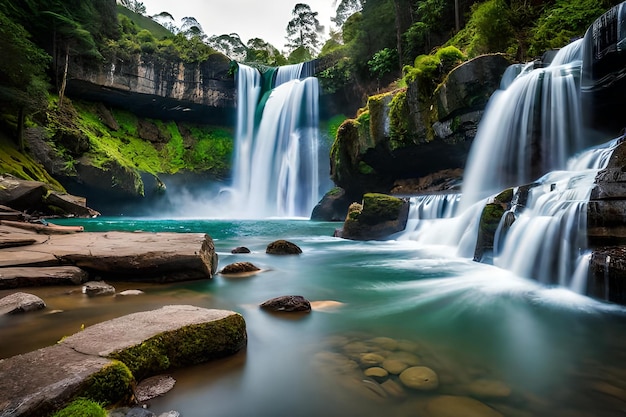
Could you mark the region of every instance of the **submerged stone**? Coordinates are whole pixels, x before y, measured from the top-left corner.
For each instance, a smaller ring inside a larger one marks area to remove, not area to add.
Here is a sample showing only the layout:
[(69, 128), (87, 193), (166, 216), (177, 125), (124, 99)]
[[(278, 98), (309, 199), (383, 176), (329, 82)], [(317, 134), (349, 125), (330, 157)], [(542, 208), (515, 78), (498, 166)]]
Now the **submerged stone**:
[(45, 302), (37, 296), (29, 293), (17, 292), (0, 299), (0, 315), (21, 313), (43, 309), (46, 307)]
[(290, 296), (281, 296), (266, 301), (261, 304), (260, 307), (265, 310), (279, 312), (311, 312), (311, 306), (309, 301), (303, 297), (298, 295), (292, 295)]
[(302, 252), (301, 248), (295, 244), (289, 241), (285, 240), (277, 240), (267, 245), (266, 252), (268, 254), (280, 255), (284, 255), (301, 254)]

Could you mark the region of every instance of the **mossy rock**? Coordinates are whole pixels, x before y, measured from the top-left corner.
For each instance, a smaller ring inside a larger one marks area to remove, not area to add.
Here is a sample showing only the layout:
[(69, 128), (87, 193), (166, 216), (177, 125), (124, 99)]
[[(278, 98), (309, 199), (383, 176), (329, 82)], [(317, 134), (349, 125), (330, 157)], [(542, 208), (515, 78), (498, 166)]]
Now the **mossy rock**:
[(266, 251), (267, 254), (280, 255), (297, 255), (303, 253), (300, 247), (293, 243), (285, 240), (278, 240), (267, 245)]
[(359, 221), (367, 224), (374, 224), (386, 221), (397, 220), (400, 216), (400, 209), (405, 203), (405, 201), (396, 197), (378, 193), (368, 193), (363, 196), (363, 209), (359, 218)]
[(506, 210), (502, 204), (496, 203), (487, 203), (483, 209), (480, 219), (476, 245), (474, 255), (474, 260), (480, 262), (486, 261), (493, 252), (495, 236), (500, 221)]
[(78, 398), (62, 409), (53, 414), (52, 417), (106, 417), (108, 412), (97, 402), (84, 398)]
[(341, 234), (341, 236), (347, 239), (358, 240), (377, 240), (384, 239), (393, 234), (402, 231), (406, 226), (408, 216), (409, 204), (408, 200), (382, 194), (374, 193), (368, 193), (363, 196), (363, 204), (353, 203), (349, 208), (347, 216)]
[(134, 376), (128, 367), (123, 363), (119, 361), (114, 361), (109, 365), (103, 367), (101, 371), (91, 376), (87, 383), (88, 387), (83, 391), (81, 395), (91, 400), (101, 404), (121, 404), (129, 402), (133, 395), (133, 389), (136, 383)]

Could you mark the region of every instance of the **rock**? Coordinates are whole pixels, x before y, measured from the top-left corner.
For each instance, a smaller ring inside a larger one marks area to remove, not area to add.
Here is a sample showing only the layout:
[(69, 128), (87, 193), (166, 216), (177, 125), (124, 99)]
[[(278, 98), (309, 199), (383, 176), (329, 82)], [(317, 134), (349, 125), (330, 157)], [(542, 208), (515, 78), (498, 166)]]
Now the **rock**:
[(368, 193), (363, 196), (363, 200), (361, 205), (351, 205), (343, 227), (341, 237), (354, 240), (374, 240), (387, 238), (394, 233), (404, 230), (407, 222), (409, 209), (409, 203), (408, 199), (402, 199), (395, 197), (382, 194), (372, 193)]
[[(392, 353), (386, 358), (389, 360), (395, 360), (400, 361), (410, 366), (418, 365), (421, 362), (418, 356), (410, 352), (401, 350)], [(400, 343), (399, 346), (400, 348)]]
[[(51, 235), (37, 244), (19, 248), (9, 248), (0, 250), (0, 267), (29, 266), (48, 266), (73, 265), (99, 276), (106, 280), (170, 282), (211, 278), (216, 271), (218, 261), (212, 238), (207, 235), (191, 233), (178, 233), (85, 232), (69, 235)], [(12, 233), (15, 229), (5, 228), (0, 224), (0, 234), (5, 230)], [(22, 231), (20, 236), (39, 236)]]
[(135, 392), (136, 399), (140, 402), (144, 402), (165, 394), (173, 388), (176, 382), (174, 378), (168, 375), (159, 375), (157, 376), (151, 377), (141, 381), (137, 386)]
[(173, 410), (166, 412), (159, 415), (158, 417), (179, 417), (182, 415), (178, 412)]
[[(623, 69), (626, 65), (626, 57), (621, 46), (625, 41), (624, 32), (616, 29), (626, 18), (626, 9), (620, 4), (615, 6), (596, 19), (586, 33), (584, 37), (580, 92), (582, 109), (585, 124), (595, 131), (604, 133), (608, 137), (616, 137), (623, 128), (623, 114), (620, 110), (622, 102), (618, 99), (626, 94), (626, 78), (623, 73)], [(605, 36), (600, 34), (611, 34)]]
[(463, 171), (461, 168), (444, 170), (433, 173), (420, 178), (399, 179), (395, 181), (393, 187), (389, 193), (393, 195), (406, 195), (424, 193), (429, 193), (448, 192), (452, 190), (458, 190), (462, 181)]
[(378, 381), (383, 381), (388, 378), (389, 373), (384, 369), (380, 367), (375, 366), (373, 367), (368, 368), (364, 371), (364, 375)]
[(398, 345), (398, 341), (394, 339), (387, 337), (378, 337), (371, 339), (370, 342), (381, 347), (382, 349), (389, 350), (393, 350), (397, 349)]
[(260, 305), (261, 308), (269, 311), (282, 312), (311, 312), (311, 306), (309, 301), (303, 297), (298, 295), (294, 295), (292, 296), (282, 296), (271, 299), (264, 302)]
[(140, 407), (134, 407), (130, 409), (126, 413), (125, 417), (156, 417), (156, 415), (150, 411), (144, 408)]
[(382, 355), (374, 353), (363, 353), (360, 359), (360, 363), (365, 366), (369, 367), (379, 365), (383, 362), (385, 358)]
[(426, 417), (457, 417), (461, 416), (466, 417), (503, 417), (502, 414), (490, 407), (476, 400), (466, 397), (444, 395), (435, 397), (427, 402), (426, 407)]
[(250, 253), (250, 249), (247, 249), (249, 248), (243, 246), (239, 246), (231, 250), (231, 253), (236, 254), (245, 254)]
[(430, 368), (422, 366), (409, 367), (400, 374), (400, 380), (406, 387), (422, 391), (430, 391), (438, 388), (439, 383), (437, 374)]
[(440, 121), (448, 119), (477, 110), (484, 109), (490, 97), (499, 87), (502, 76), (510, 63), (502, 54), (489, 54), (477, 57), (458, 66), (450, 72), (445, 80), (437, 89), (434, 94), (436, 98), (437, 112)]
[(339, 187), (335, 187), (327, 192), (319, 203), (314, 208), (311, 214), (311, 220), (316, 221), (344, 221), (349, 206), (352, 201), (352, 199), (346, 195), (346, 191)]
[(32, 294), (17, 292), (0, 299), (0, 315), (22, 313), (44, 309), (46, 306), (45, 302), (40, 298)]
[(143, 181), (138, 171), (121, 165), (117, 160), (109, 159), (103, 164), (96, 167), (86, 155), (79, 158), (74, 166), (76, 171), (76, 176), (73, 180), (92, 193), (105, 193), (109, 199), (118, 200), (130, 199), (144, 196), (145, 189)]
[(381, 387), (391, 396), (397, 398), (402, 398), (406, 397), (406, 393), (403, 387), (399, 384), (393, 379), (390, 378), (381, 383)]
[(382, 367), (387, 371), (392, 374), (397, 375), (401, 374), (404, 370), (408, 368), (409, 366), (408, 364), (399, 360), (393, 359), (387, 359), (382, 363)]
[(301, 254), (302, 250), (295, 244), (291, 242), (284, 240), (278, 240), (269, 244), (266, 249), (266, 253), (269, 254), (280, 255), (284, 255)]
[(86, 206), (86, 200), (81, 197), (74, 196), (54, 190), (52, 186), (42, 182), (21, 180), (7, 174), (2, 174), (0, 177), (0, 204), (4, 205), (16, 210), (33, 212), (34, 211), (50, 215), (61, 215), (81, 217), (94, 217), (100, 214), (96, 211), (91, 209)]
[(103, 296), (110, 295), (114, 295), (116, 291), (114, 287), (102, 281), (91, 281), (84, 284), (82, 288), (83, 293), (90, 297)]
[[(41, 416), (51, 414), (73, 398), (87, 395), (106, 405), (129, 400), (133, 393), (134, 376), (141, 378), (160, 373), (172, 368), (193, 365), (232, 354), (243, 348), (247, 341), (245, 322), (241, 315), (232, 311), (207, 309), (191, 306), (175, 305), (163, 307), (157, 310), (135, 313), (91, 326), (62, 340), (56, 345), (0, 361), (0, 410), (11, 410), (11, 417)], [(105, 383), (107, 388), (103, 389), (100, 383)]]
[(224, 267), (220, 272), (220, 274), (228, 275), (231, 274), (247, 274), (254, 273), (260, 271), (260, 268), (249, 262), (235, 262)]
[(0, 268), (0, 289), (55, 285), (78, 285), (87, 281), (88, 275), (86, 271), (74, 266), (61, 266), (57, 267), (16, 267)]
[(119, 296), (134, 296), (146, 294), (143, 291), (139, 290), (126, 290), (118, 293), (116, 294)]

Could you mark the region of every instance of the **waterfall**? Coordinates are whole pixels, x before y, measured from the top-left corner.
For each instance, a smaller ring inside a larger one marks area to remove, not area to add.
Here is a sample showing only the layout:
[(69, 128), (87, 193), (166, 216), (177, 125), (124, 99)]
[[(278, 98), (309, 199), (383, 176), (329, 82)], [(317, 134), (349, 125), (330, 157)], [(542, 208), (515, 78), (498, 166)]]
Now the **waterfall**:
[(479, 200), (508, 187), (529, 182), (552, 170), (564, 168), (568, 158), (586, 146), (582, 139), (581, 112), (579, 94), (582, 39), (561, 49), (549, 67), (520, 72), (511, 84), (503, 83), (505, 88), (494, 93), (489, 102), (471, 149), (466, 166), (463, 185), (463, 207), (467, 207)]
[(495, 266), (509, 270), (522, 277), (535, 279), (548, 285), (559, 285), (577, 292), (584, 292), (589, 261), (586, 230), (588, 200), (598, 171), (606, 166), (618, 139), (592, 148), (582, 133), (579, 93), (583, 50), (581, 41), (577, 41), (560, 50), (549, 67), (534, 69), (532, 64), (511, 66), (502, 77), (500, 88), (491, 98), (471, 150), (461, 194), (412, 197), (407, 229), (396, 238), (413, 240), (420, 243), (454, 246), (459, 256), (473, 258), (475, 253), (484, 204), (496, 202), (495, 194), (511, 188), (512, 197), (507, 204), (493, 237), (493, 252), (489, 257)]
[(233, 214), (243, 218), (294, 217), (308, 217), (320, 197), (318, 152), (319, 140), (318, 115), (319, 87), (317, 79), (311, 76), (311, 64), (291, 65), (268, 71), (262, 76), (257, 70), (240, 64), (237, 75), (238, 97), (238, 115), (232, 188)]

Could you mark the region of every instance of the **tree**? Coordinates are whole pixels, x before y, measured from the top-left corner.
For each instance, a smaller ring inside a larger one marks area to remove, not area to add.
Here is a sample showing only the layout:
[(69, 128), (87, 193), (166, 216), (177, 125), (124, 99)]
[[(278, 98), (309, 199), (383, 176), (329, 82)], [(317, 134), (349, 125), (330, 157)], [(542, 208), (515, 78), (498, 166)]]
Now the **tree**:
[(137, 0), (119, 0), (119, 3), (123, 6), (132, 11), (141, 15), (145, 15), (146, 11), (146, 9), (145, 5), (141, 2)]
[(287, 60), (276, 47), (259, 38), (253, 38), (248, 41), (247, 46), (246, 62), (255, 62), (271, 66), (279, 66), (287, 64)]
[(338, 27), (341, 27), (349, 17), (358, 12), (362, 10), (365, 0), (340, 0), (338, 5), (336, 0), (335, 0), (333, 5), (337, 5), (336, 8), (336, 13), (335, 17), (331, 17), (331, 21)]
[(225, 34), (217, 36), (213, 36), (208, 39), (208, 43), (211, 47), (227, 56), (233, 60), (240, 62), (244, 61), (247, 54), (247, 50), (246, 46), (242, 41), (240, 37), (237, 33), (232, 33), (230, 34)]
[(301, 3), (297, 3), (292, 12), (293, 19), (288, 22), (287, 29), (287, 42), (286, 47), (292, 50), (303, 48), (307, 49), (311, 56), (315, 53), (320, 42), (319, 35), (323, 32), (324, 28), (319, 22), (317, 18), (318, 13), (312, 11), (309, 5)]
[(19, 149), (23, 150), (23, 131), (26, 114), (31, 111), (42, 109), (47, 105), (47, 89), (48, 85), (46, 80), (45, 71), (49, 64), (51, 57), (29, 40), (30, 34), (20, 25), (9, 19), (5, 14), (0, 11), (0, 48), (3, 52), (3, 58), (0, 62), (0, 105), (7, 111), (17, 111), (17, 123), (16, 136)]

